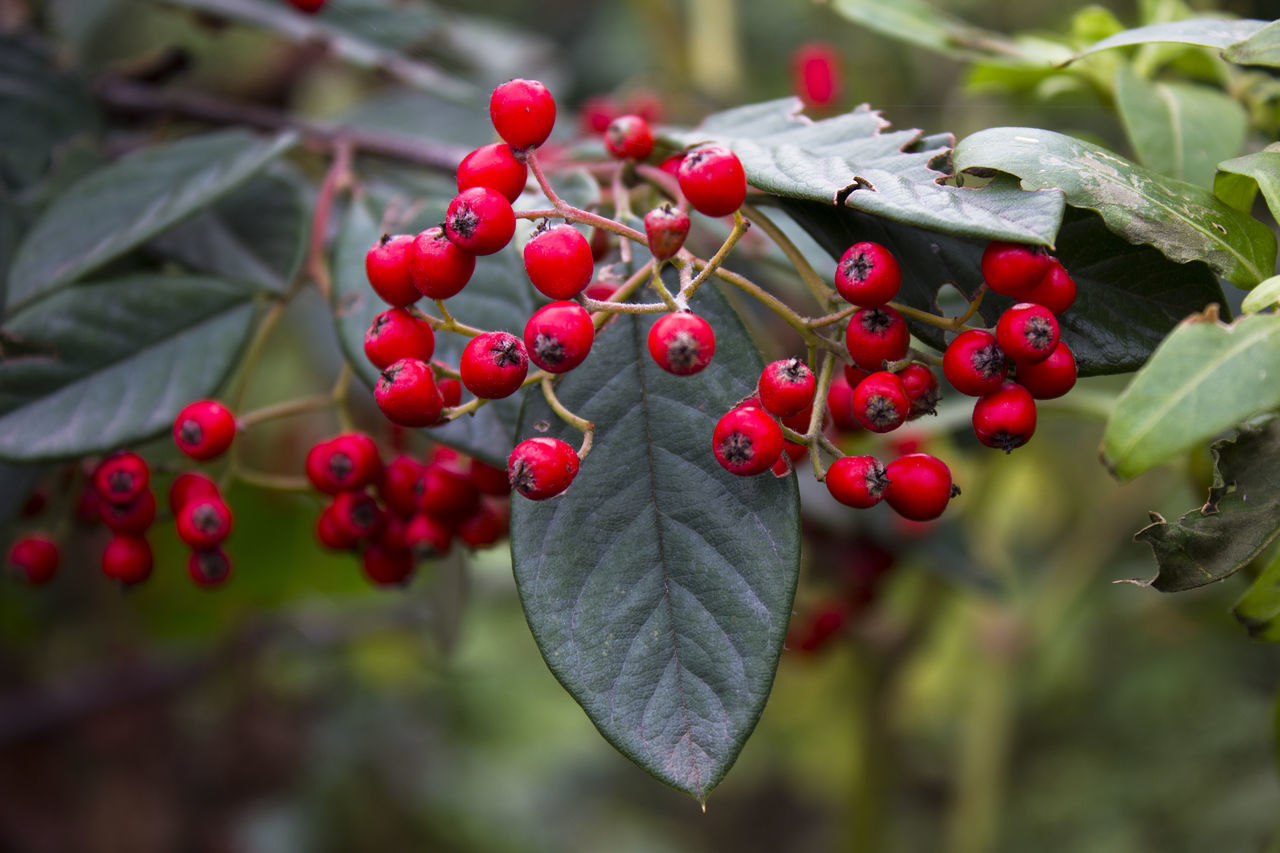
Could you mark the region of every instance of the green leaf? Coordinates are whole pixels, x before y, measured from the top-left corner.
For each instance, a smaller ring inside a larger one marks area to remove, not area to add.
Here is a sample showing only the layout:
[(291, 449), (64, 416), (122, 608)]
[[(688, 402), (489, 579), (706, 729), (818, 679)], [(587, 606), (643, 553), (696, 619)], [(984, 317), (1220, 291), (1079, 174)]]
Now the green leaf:
[(1249, 588), (1233, 608), (1233, 615), (1246, 629), (1252, 638), (1273, 642), (1280, 641), (1280, 558), (1273, 558), (1262, 570)]
[(270, 291), (283, 293), (300, 268), (306, 249), (310, 219), (310, 213), (301, 182), (290, 173), (262, 175), (234, 191), (208, 210), (189, 219), (161, 234), (148, 245), (150, 249), (182, 263), (195, 272), (255, 283)]
[(1154, 43), (1174, 43), (1225, 50), (1238, 42), (1251, 38), (1266, 26), (1266, 21), (1246, 19), (1238, 20), (1214, 18), (1197, 18), (1192, 19), (1154, 24), (1127, 30), (1104, 39), (1077, 53), (1072, 60), (1100, 51), (1120, 47)]
[(1060, 188), (1070, 205), (1098, 211), (1112, 231), (1134, 244), (1151, 244), (1172, 260), (1180, 262), (1202, 260), (1222, 276), (1241, 287), (1249, 287), (1274, 273), (1277, 240), (1269, 228), (1251, 217), (1223, 203), (1205, 189), (1151, 172), (1105, 149), (1081, 140), (1043, 129), (1006, 127), (984, 130), (965, 138), (955, 147), (954, 160), (957, 171), (994, 169), (1014, 174), (1030, 189)]
[(1251, 209), (1257, 193), (1260, 189), (1273, 217), (1280, 216), (1280, 146), (1272, 145), (1263, 151), (1223, 161), (1217, 164), (1218, 171), (1214, 185), (1214, 193), (1226, 203), (1247, 214)]
[(750, 184), (766, 192), (787, 198), (837, 204), (918, 227), (951, 234), (1047, 245), (1053, 242), (1063, 211), (1061, 194), (1026, 192), (1004, 181), (982, 189), (941, 185), (947, 173), (938, 169), (946, 160), (950, 137), (924, 137), (919, 130), (889, 131), (879, 113), (862, 106), (846, 114), (814, 122), (803, 116), (799, 99), (787, 98), (730, 110), (711, 116), (693, 130), (668, 132), (666, 136), (685, 146), (711, 140), (731, 147), (741, 160)]
[(242, 130), (229, 130), (192, 137), (144, 150), (98, 170), (73, 185), (46, 210), (23, 240), (9, 275), (8, 310), (11, 314), (138, 246), (196, 212), (211, 205), (254, 176), (291, 146), (294, 138), (287, 133), (265, 141)]
[[(722, 297), (708, 286), (700, 291), (693, 307), (717, 332), (717, 357), (703, 373), (677, 378), (658, 369), (647, 352), (646, 336), (654, 315), (620, 315), (601, 331), (590, 358), (561, 382), (557, 395), (570, 410), (596, 422), (595, 445), (566, 494), (540, 503), (513, 497), (511, 538), (514, 571), (527, 619), (547, 665), (613, 745), (657, 778), (703, 801), (730, 768), (763, 710), (772, 683), (790, 615), (799, 566), (798, 492), (795, 477), (736, 477), (722, 470), (712, 454), (711, 437), (717, 418), (753, 389), (761, 367), (759, 353)], [(539, 393), (531, 393), (521, 418), (521, 435), (548, 434), (577, 444), (579, 436), (552, 414)]]
[[(334, 265), (334, 316), (340, 344), (356, 375), (372, 389), (380, 372), (366, 359), (363, 348), (364, 336), (376, 315), (387, 309), (368, 284), (364, 263), (368, 248), (383, 234), (368, 200), (356, 200), (349, 207), (336, 243)], [(489, 330), (507, 330), (519, 336), (534, 309), (527, 278), (517, 254), (511, 247), (500, 253), (478, 259), (473, 277), (463, 291), (446, 302), (450, 311), (460, 322)], [(505, 466), (507, 456), (514, 445), (515, 426), (519, 415), (521, 394), (484, 404), (474, 415), (428, 431), (431, 437), (491, 463)], [(466, 339), (458, 334), (437, 333), (435, 360), (457, 367)], [(430, 300), (421, 305), (427, 312), (438, 313)]]
[(1280, 21), (1273, 21), (1249, 36), (1239, 43), (1231, 45), (1222, 56), (1229, 61), (1243, 65), (1258, 65), (1274, 67), (1280, 67)]
[(1252, 314), (1226, 325), (1217, 321), (1216, 311), (1188, 318), (1165, 340), (1118, 398), (1105, 430), (1102, 445), (1103, 460), (1119, 478), (1129, 479), (1188, 450), (1256, 414), (1280, 408), (1280, 315)]
[(1255, 313), (1280, 303), (1280, 276), (1272, 276), (1261, 283), (1247, 294), (1243, 300), (1241, 308), (1243, 313)]
[(142, 275), (123, 279), (90, 283), (59, 291), (8, 318), (3, 328), (4, 337), (22, 342), (25, 355), (0, 360), (0, 458), (23, 460), (70, 458), (102, 452), (148, 439), (169, 429), (178, 411), (191, 400), (211, 396), (225, 379), (247, 339), (254, 318), (253, 286), (210, 278)]
[(1238, 154), (1244, 142), (1248, 121), (1244, 108), (1230, 97), (1217, 89), (1196, 84), (1153, 82), (1140, 77), (1128, 65), (1122, 65), (1117, 75), (1115, 89), (1116, 103), (1131, 146), (1144, 166), (1157, 172), (1207, 188), (1212, 187), (1217, 163)]
[(1211, 450), (1215, 459), (1214, 482), (1204, 506), (1191, 511), (1171, 523), (1152, 512), (1153, 523), (1136, 534), (1134, 540), (1150, 544), (1158, 565), (1157, 575), (1149, 580), (1134, 579), (1129, 582), (1167, 592), (1183, 591), (1224, 579), (1254, 559), (1280, 534), (1280, 420), (1273, 419), (1262, 428), (1242, 430), (1238, 436), (1214, 443)]

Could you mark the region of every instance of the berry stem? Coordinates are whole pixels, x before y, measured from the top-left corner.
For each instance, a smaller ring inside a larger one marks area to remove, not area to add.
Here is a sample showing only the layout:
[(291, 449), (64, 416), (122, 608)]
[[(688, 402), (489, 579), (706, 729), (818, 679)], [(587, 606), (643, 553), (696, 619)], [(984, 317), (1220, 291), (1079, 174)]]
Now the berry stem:
[[(485, 404), (493, 401), (489, 398), (476, 397), (464, 404), (450, 408), (445, 408), (442, 413), (442, 422), (451, 422), (464, 415), (472, 414)], [(538, 370), (527, 376), (518, 390), (526, 388), (541, 381), (543, 378), (551, 375), (544, 371)]]
[[(836, 355), (828, 351), (824, 356), (819, 372), (815, 390), (814, 403), (806, 436), (806, 442), (811, 447), (810, 458), (815, 478), (819, 482), (825, 481), (825, 472), (821, 462), (820, 455), (817, 451), (819, 445), (825, 442), (829, 451), (834, 449), (822, 434), (822, 425), (826, 415), (827, 405), (826, 401), (830, 388), (836, 363)], [(835, 456), (842, 455), (836, 449)]]
[(831, 304), (836, 300), (836, 293), (826, 284), (791, 240), (781, 229), (758, 208), (750, 204), (744, 204), (741, 210), (750, 222), (759, 226), (784, 254), (818, 303), (823, 306)]
[(453, 332), (470, 337), (475, 337), (484, 333), (482, 330), (460, 323), (452, 316), (443, 300), (436, 300), (436, 304), (442, 316), (438, 318), (423, 311), (423, 315), (429, 324), (436, 330)]
[(247, 349), (233, 386), (234, 390), (229, 396), (229, 408), (233, 411), (240, 411), (243, 407), (244, 400), (255, 368), (263, 353), (266, 343), (285, 311), (287, 303), (278, 301), (273, 303), (261, 320)]
[(643, 233), (607, 218), (575, 207), (564, 201), (552, 188), (543, 171), (534, 150), (530, 150), (525, 161), (542, 191), (553, 206), (555, 212), (549, 215), (570, 221), (594, 226), (619, 235), (639, 243), (647, 245), (647, 239)]
[(242, 415), (237, 419), (239, 428), (243, 430), (264, 422), (334, 407), (336, 403), (333, 392), (324, 394), (298, 398), (252, 410)]
[(855, 305), (851, 305), (839, 311), (819, 317), (806, 319), (806, 324), (812, 328), (817, 328), (839, 322), (847, 318), (861, 309)]
[(989, 289), (984, 281), (979, 287), (969, 305), (965, 313), (957, 318), (955, 322), (961, 326), (969, 321), (979, 309), (981, 303), (986, 293)]
[(287, 475), (271, 474), (235, 466), (228, 470), (233, 478), (249, 485), (266, 490), (305, 493), (313, 491), (313, 486), (307, 478)]
[[(827, 349), (833, 352), (839, 352), (842, 348), (840, 344), (812, 331), (801, 317), (782, 301), (742, 275), (720, 267), (714, 270), (714, 275), (742, 290), (759, 301), (775, 313), (798, 333), (807, 344)], [(692, 263), (695, 268), (701, 268), (708, 263), (697, 258), (693, 258)]]
[(714, 255), (704, 263), (699, 272), (689, 283), (681, 288), (680, 300), (686, 302), (708, 278), (719, 270), (724, 260), (751, 226), (751, 222), (744, 218), (740, 212), (734, 212), (734, 225), (728, 236)]
[(659, 313), (667, 310), (665, 305), (656, 304), (644, 311), (632, 311), (634, 304), (622, 302), (631, 296), (647, 279), (654, 262), (650, 260), (620, 286), (611, 296), (609, 300), (602, 301), (592, 299), (584, 295), (581, 298), (584, 305), (588, 310), (593, 312), (593, 323), (597, 331), (601, 328), (611, 315), (617, 313)]
[(332, 277), (326, 254), (326, 249), (330, 217), (334, 199), (338, 192), (348, 190), (353, 182), (352, 166), (353, 144), (344, 140), (335, 143), (331, 161), (318, 194), (312, 220), (305, 266), (306, 272), (328, 302), (332, 300), (333, 286)]
[(672, 296), (661, 279), (659, 272), (659, 265), (655, 264), (650, 267), (650, 285), (661, 299), (668, 311), (678, 311), (687, 307), (687, 300), (682, 289), (679, 300)]
[(551, 376), (544, 373), (541, 383), (541, 389), (544, 397), (554, 412), (564, 421), (583, 433), (583, 439), (578, 452), (580, 460), (585, 459), (592, 446), (595, 428), (594, 422), (578, 416), (566, 408), (555, 393)]
[(941, 317), (932, 313), (901, 304), (897, 302), (888, 302), (888, 306), (896, 310), (904, 316), (935, 327), (950, 331), (963, 331), (970, 328), (985, 328), (967, 326), (966, 322), (977, 310), (972, 302), (963, 317), (947, 318)]

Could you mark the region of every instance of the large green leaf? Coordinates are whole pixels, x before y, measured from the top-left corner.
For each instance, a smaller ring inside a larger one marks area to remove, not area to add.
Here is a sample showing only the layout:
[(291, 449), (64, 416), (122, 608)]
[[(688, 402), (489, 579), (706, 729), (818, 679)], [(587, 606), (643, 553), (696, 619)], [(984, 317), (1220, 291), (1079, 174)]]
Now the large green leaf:
[(1101, 40), (1076, 54), (1076, 58), (1107, 49), (1153, 43), (1174, 43), (1225, 50), (1238, 42), (1251, 38), (1267, 25), (1267, 21), (1247, 19), (1196, 18), (1187, 20), (1159, 23), (1127, 30)]
[(925, 137), (917, 130), (887, 132), (887, 124), (878, 113), (862, 106), (852, 112), (815, 122), (802, 115), (800, 100), (788, 98), (734, 109), (711, 116), (693, 130), (667, 132), (680, 145), (712, 140), (731, 147), (741, 160), (750, 183), (761, 190), (787, 198), (843, 205), (871, 214), (944, 233), (1047, 245), (1052, 244), (1064, 208), (1059, 192), (1026, 192), (1005, 181), (983, 188), (962, 188), (938, 183), (948, 175), (939, 169), (949, 152), (950, 136)]
[(144, 150), (98, 170), (73, 185), (47, 209), (25, 237), (10, 271), (7, 309), (11, 314), (138, 246), (196, 212), (210, 206), (256, 174), (293, 144), (294, 136), (287, 134), (264, 140), (241, 130), (229, 130), (197, 136)]
[(1280, 68), (1280, 21), (1273, 21), (1249, 36), (1241, 42), (1230, 46), (1222, 55), (1229, 61), (1243, 65), (1260, 65)]
[[(717, 331), (717, 354), (709, 368), (693, 377), (675, 377), (659, 370), (647, 352), (646, 336), (654, 315), (621, 315), (602, 331), (590, 358), (559, 385), (558, 394), (567, 407), (597, 424), (595, 445), (566, 494), (541, 503), (513, 497), (511, 538), (514, 571), (527, 618), (547, 665), (613, 745), (659, 779), (703, 801), (733, 763), (764, 708), (784, 639), (798, 574), (799, 546), (798, 493), (794, 477), (734, 477), (717, 465), (710, 439), (717, 418), (753, 389), (761, 367), (760, 356), (734, 314), (717, 292), (704, 287), (693, 306)], [(552, 414), (539, 394), (531, 393), (521, 418), (521, 435), (547, 434), (576, 444), (579, 436)]]
[(1242, 105), (1218, 89), (1190, 83), (1149, 81), (1139, 76), (1127, 65), (1122, 65), (1117, 75), (1115, 90), (1116, 104), (1131, 145), (1143, 165), (1154, 171), (1207, 188), (1212, 187), (1217, 164), (1239, 153), (1247, 132), (1248, 118)]
[(997, 170), (1014, 174), (1030, 189), (1060, 188), (1069, 204), (1098, 211), (1112, 231), (1135, 244), (1151, 244), (1172, 260), (1180, 262), (1203, 260), (1222, 276), (1241, 287), (1249, 287), (1272, 275), (1276, 258), (1276, 239), (1271, 230), (1250, 216), (1220, 201), (1205, 189), (1154, 173), (1091, 143), (1044, 129), (1005, 127), (979, 131), (957, 144), (953, 157), (956, 170)]
[(1183, 323), (1165, 340), (1118, 398), (1107, 425), (1102, 442), (1103, 460), (1118, 477), (1128, 479), (1201, 444), (1224, 430), (1262, 412), (1280, 407), (1280, 314), (1252, 314), (1226, 325), (1217, 321), (1216, 316), (1194, 316)]
[(179, 276), (141, 276), (86, 284), (57, 292), (8, 318), (3, 327), (5, 336), (22, 342), (25, 355), (0, 360), (0, 458), (19, 460), (68, 458), (101, 452), (151, 438), (169, 428), (176, 413), (191, 400), (212, 395), (229, 373), (253, 325), (255, 287), (216, 279)]
[(1158, 565), (1157, 575), (1149, 580), (1135, 579), (1131, 582), (1169, 592), (1191, 589), (1221, 580), (1249, 563), (1269, 545), (1280, 531), (1280, 420), (1274, 419), (1261, 428), (1244, 430), (1235, 438), (1214, 443), (1212, 450), (1215, 460), (1214, 481), (1205, 504), (1171, 523), (1152, 512), (1153, 523), (1136, 534), (1135, 540), (1150, 544)]
[(1272, 559), (1264, 568), (1233, 608), (1233, 613), (1238, 621), (1245, 627), (1251, 637), (1272, 642), (1280, 641), (1280, 559)]

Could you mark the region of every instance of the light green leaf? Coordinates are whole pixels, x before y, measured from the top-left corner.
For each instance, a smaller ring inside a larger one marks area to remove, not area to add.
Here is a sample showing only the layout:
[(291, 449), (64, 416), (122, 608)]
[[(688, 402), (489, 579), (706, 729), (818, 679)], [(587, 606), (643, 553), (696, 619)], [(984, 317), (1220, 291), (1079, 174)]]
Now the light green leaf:
[(1174, 43), (1225, 50), (1238, 42), (1248, 39), (1256, 34), (1267, 25), (1267, 21), (1247, 19), (1195, 18), (1191, 19), (1161, 23), (1130, 29), (1101, 40), (1076, 54), (1072, 60), (1100, 51), (1120, 47), (1154, 43)]
[(1242, 304), (1242, 312), (1247, 313), (1255, 313), (1276, 305), (1280, 302), (1280, 276), (1272, 276), (1247, 293)]
[(1280, 21), (1274, 21), (1251, 35), (1245, 40), (1228, 48), (1223, 57), (1232, 62), (1243, 65), (1260, 65), (1280, 68)]
[(1275, 558), (1268, 563), (1233, 608), (1233, 614), (1254, 639), (1276, 642), (1280, 640), (1280, 558)]
[(1276, 239), (1271, 230), (1253, 218), (1223, 203), (1205, 189), (1151, 172), (1103, 148), (1069, 136), (1042, 129), (1002, 127), (981, 131), (963, 139), (955, 148), (954, 161), (956, 170), (997, 170), (1014, 174), (1030, 189), (1060, 188), (1069, 204), (1098, 211), (1112, 231), (1134, 244), (1150, 244), (1176, 262), (1204, 261), (1220, 275), (1245, 289), (1272, 275), (1276, 258)]
[(1233, 207), (1246, 213), (1251, 210), (1256, 195), (1260, 188), (1273, 216), (1280, 216), (1280, 146), (1272, 145), (1263, 151), (1227, 160), (1218, 164), (1214, 187), (1215, 194)]
[(1252, 314), (1225, 325), (1212, 314), (1189, 318), (1170, 334), (1117, 400), (1105, 430), (1102, 445), (1103, 460), (1116, 476), (1126, 480), (1177, 456), (1257, 414), (1280, 407), (1280, 315)]

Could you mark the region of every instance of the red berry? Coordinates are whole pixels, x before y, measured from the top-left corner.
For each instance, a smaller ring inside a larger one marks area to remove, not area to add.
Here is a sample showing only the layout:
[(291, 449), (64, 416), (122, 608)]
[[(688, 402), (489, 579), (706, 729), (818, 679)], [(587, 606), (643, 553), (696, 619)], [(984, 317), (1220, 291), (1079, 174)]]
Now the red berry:
[(173, 427), (174, 440), (180, 450), (191, 458), (202, 461), (217, 458), (229, 448), (234, 438), (237, 426), (234, 415), (222, 403), (212, 400), (202, 400), (193, 402), (184, 407), (175, 419)]
[(599, 135), (604, 133), (612, 120), (620, 114), (621, 109), (617, 102), (607, 95), (592, 95), (585, 100), (579, 110), (579, 116), (580, 124), (584, 133)]
[(757, 390), (762, 407), (775, 416), (786, 417), (797, 414), (812, 406), (816, 389), (816, 379), (812, 371), (802, 359), (794, 357), (773, 362), (765, 367), (758, 381)]
[[(860, 428), (860, 424), (853, 412), (853, 395), (855, 386), (850, 383), (846, 376), (842, 375), (834, 377), (830, 384), (826, 398), (827, 410), (833, 426), (842, 433), (857, 432)], [(864, 376), (869, 375), (861, 371)], [(860, 377), (857, 382), (862, 382)]]
[(529, 279), (538, 291), (553, 299), (569, 299), (580, 293), (590, 284), (594, 269), (591, 248), (586, 238), (573, 226), (564, 223), (547, 228), (544, 222), (525, 246), (523, 253), (524, 265)]
[(869, 375), (853, 391), (853, 412), (860, 425), (873, 432), (880, 433), (890, 432), (906, 421), (910, 413), (911, 403), (901, 380), (895, 373), (880, 371)]
[(313, 446), (308, 453), (305, 465), (306, 474), (314, 486), (323, 493), (331, 494), (363, 488), (372, 483), (379, 473), (381, 462), (377, 446), (368, 435), (358, 432), (339, 434), (332, 439), (320, 442)]
[(960, 393), (972, 396), (980, 396), (997, 389), (1004, 380), (1008, 371), (1008, 362), (994, 335), (984, 330), (966, 330), (948, 345), (943, 358), (943, 371), (947, 379)]
[(383, 301), (393, 306), (403, 306), (412, 304), (421, 298), (421, 294), (415, 286), (410, 274), (410, 254), (415, 238), (411, 235), (390, 235), (384, 234), (366, 253), (366, 272), (369, 283)]
[(571, 446), (560, 440), (548, 437), (534, 437), (523, 441), (516, 445), (508, 459), (508, 478), (513, 488), (525, 497), (534, 500), (548, 499), (565, 492), (579, 471), (579, 457)]
[(901, 282), (901, 269), (893, 254), (882, 245), (871, 242), (858, 242), (848, 248), (838, 262), (834, 282), (841, 297), (852, 304), (866, 308), (883, 306), (897, 295)]
[(470, 464), (469, 475), (473, 484), (483, 495), (498, 496), (507, 496), (510, 492), (511, 488), (506, 471), (486, 463), (478, 459), (472, 459)]
[(1023, 297), (1025, 301), (1045, 306), (1055, 315), (1060, 315), (1066, 312), (1075, 301), (1077, 294), (1077, 285), (1056, 258), (1051, 258), (1046, 271), (1036, 286)]
[(187, 566), (189, 576), (194, 583), (203, 588), (216, 588), (226, 582), (232, 574), (232, 563), (228, 555), (220, 547), (193, 551), (189, 556)]
[(691, 222), (687, 213), (669, 203), (649, 211), (643, 218), (647, 242), (650, 252), (656, 260), (663, 261), (677, 254), (682, 247), (690, 230)]
[(478, 397), (489, 399), (497, 399), (509, 396), (520, 388), (528, 374), (528, 356), (523, 344), (518, 338), (507, 332), (495, 331), (481, 334), (471, 339), (464, 349), (460, 362), (461, 381), (467, 389)]
[(667, 372), (681, 376), (696, 374), (704, 369), (711, 361), (715, 352), (715, 335), (713, 329), (705, 319), (688, 312), (677, 312), (664, 315), (650, 328), (647, 339), (648, 350), (660, 368)]
[(857, 366), (869, 371), (882, 370), (886, 362), (902, 360), (909, 350), (910, 334), (902, 315), (890, 306), (863, 309), (851, 315), (846, 334), (846, 346), (853, 361)]
[(424, 427), (436, 424), (440, 419), (444, 406), (443, 398), (435, 383), (434, 374), (425, 362), (411, 358), (402, 358), (382, 371), (375, 386), (375, 400), (381, 412), (393, 423), (407, 427)]
[(332, 502), (332, 520), (345, 539), (364, 540), (371, 539), (381, 531), (385, 523), (385, 514), (374, 498), (362, 491), (346, 491), (335, 496)]
[(997, 322), (996, 333), (997, 342), (1007, 357), (1018, 364), (1039, 362), (1048, 357), (1056, 346), (1059, 339), (1059, 326), (1052, 312), (1044, 306), (1027, 302), (1016, 304), (1005, 310)]
[(642, 89), (628, 95), (624, 102), (625, 112), (637, 115), (651, 124), (660, 122), (664, 114), (665, 106), (660, 96), (653, 91)]
[(363, 552), (361, 562), (363, 572), (370, 581), (381, 586), (402, 586), (407, 584), (415, 569), (413, 554), (406, 548), (388, 548), (378, 543), (370, 543)]
[(1077, 368), (1073, 353), (1065, 342), (1059, 341), (1049, 357), (1037, 363), (1018, 365), (1016, 375), (1017, 382), (1028, 390), (1035, 399), (1051, 399), (1063, 396), (1074, 386), (1077, 378)]
[(417, 311), (406, 308), (391, 308), (375, 317), (364, 338), (364, 351), (369, 361), (380, 370), (403, 358), (412, 358), (424, 362), (430, 361), (435, 349), (435, 336), (432, 327)]
[(831, 495), (839, 502), (857, 508), (868, 508), (880, 502), (889, 483), (884, 465), (873, 456), (845, 456), (834, 461), (827, 471), (825, 483)]
[(119, 504), (104, 502), (100, 507), (101, 519), (109, 529), (118, 534), (140, 535), (146, 531), (155, 520), (157, 504), (151, 489), (147, 489), (130, 504)]
[(896, 372), (902, 383), (911, 404), (908, 420), (913, 420), (926, 414), (936, 414), (936, 406), (940, 398), (940, 384), (936, 375), (929, 367), (914, 361), (906, 367)]
[(449, 204), (445, 222), (445, 232), (449, 240), (462, 250), (473, 255), (489, 255), (498, 252), (510, 242), (515, 232), (515, 215), (510, 203), (499, 191), (486, 187), (473, 187), (459, 193)]
[(723, 216), (735, 212), (744, 203), (747, 185), (745, 173), (740, 160), (730, 149), (721, 146), (709, 145), (692, 150), (686, 154), (680, 164), (677, 176), (680, 190), (694, 209), (708, 216)]
[(193, 498), (200, 497), (215, 497), (219, 495), (219, 490), (215, 482), (205, 475), (195, 472), (186, 472), (177, 476), (172, 483), (169, 490), (168, 503), (170, 512), (175, 516), (186, 503)]
[(618, 283), (610, 281), (596, 280), (587, 287), (583, 293), (585, 297), (598, 301), (609, 301), (613, 295), (618, 291), (619, 287)]
[(426, 513), (418, 513), (411, 517), (406, 527), (404, 535), (405, 545), (418, 560), (439, 558), (447, 555), (451, 548), (453, 533), (449, 526), (438, 519)]
[(109, 503), (124, 504), (132, 503), (146, 488), (149, 482), (149, 467), (144, 459), (133, 452), (123, 451), (106, 458), (96, 468), (92, 478), (94, 488), (100, 498)]
[(459, 192), (478, 186), (488, 187), (499, 192), (513, 204), (521, 194), (527, 182), (528, 167), (523, 159), (517, 157), (511, 146), (501, 143), (493, 143), (478, 148), (466, 155), (457, 168), (457, 188)]
[(461, 249), (450, 240), (442, 227), (436, 226), (420, 232), (413, 241), (409, 259), (410, 275), (417, 292), (431, 299), (447, 299), (462, 291), (472, 276), (476, 262), (475, 255)]
[(458, 536), (467, 546), (473, 549), (485, 548), (497, 543), (506, 535), (509, 525), (509, 520), (505, 502), (485, 501), (459, 525)]
[(103, 574), (128, 586), (144, 581), (150, 576), (153, 566), (153, 557), (151, 548), (147, 540), (139, 536), (123, 535), (115, 535), (108, 542), (103, 551), (101, 565)]
[(598, 263), (604, 260), (610, 253), (614, 240), (613, 235), (604, 229), (593, 227), (589, 241), (593, 262)]
[(445, 407), (453, 407), (457, 406), (461, 403), (462, 391), (462, 385), (460, 380), (452, 378), (445, 378), (437, 381), (437, 387), (443, 399)]
[(295, 8), (302, 12), (309, 14), (314, 14), (320, 11), (326, 3), (326, 0), (289, 0), (289, 3)]
[(316, 529), (316, 538), (324, 547), (335, 550), (351, 550), (357, 545), (359, 540), (355, 537), (343, 526), (338, 523), (334, 503), (329, 503), (322, 511), (317, 520)]
[(782, 453), (783, 436), (778, 422), (762, 408), (742, 407), (730, 410), (719, 419), (713, 431), (713, 452), (720, 465), (730, 472), (742, 476), (756, 475), (770, 469)]
[(648, 122), (640, 116), (629, 114), (614, 118), (606, 130), (604, 136), (605, 146), (611, 155), (619, 159), (646, 160), (652, 152), (654, 145), (654, 137)]
[(497, 87), (491, 95), (490, 104), (490, 117), (499, 136), (516, 150), (539, 146), (549, 137), (555, 121), (556, 109), (554, 98), (541, 82), (523, 79), (513, 79)]
[(1015, 382), (1007, 381), (997, 390), (978, 399), (973, 407), (972, 422), (975, 434), (982, 444), (1008, 452), (1023, 445), (1032, 437), (1036, 426), (1037, 414), (1034, 399), (1028, 390)]
[(950, 471), (946, 464), (937, 458), (925, 453), (915, 453), (900, 457), (886, 465), (886, 473), (889, 483), (884, 492), (885, 501), (902, 517), (915, 521), (928, 521), (941, 516), (954, 492)]
[(416, 509), (441, 520), (467, 516), (480, 504), (480, 492), (472, 482), (468, 472), (449, 464), (433, 462), (426, 466), (415, 490), (417, 500)]
[(824, 42), (814, 42), (798, 46), (792, 57), (793, 92), (809, 106), (818, 107), (830, 106), (841, 98), (841, 59), (834, 47)]
[(389, 510), (398, 516), (405, 517), (413, 515), (417, 509), (417, 487), (425, 467), (421, 462), (406, 454), (401, 454), (393, 459), (383, 467), (377, 482), (378, 493)]
[(60, 553), (56, 542), (47, 536), (37, 535), (29, 535), (17, 539), (9, 549), (7, 560), (10, 570), (19, 575), (31, 585), (42, 585), (53, 579), (59, 565)]
[(553, 374), (564, 373), (580, 365), (587, 357), (594, 341), (595, 331), (590, 314), (577, 303), (566, 301), (557, 301), (542, 307), (531, 316), (524, 329), (523, 341), (530, 360), (539, 367)]
[(192, 498), (184, 505), (175, 518), (178, 536), (187, 544), (196, 549), (206, 549), (214, 547), (223, 541), (230, 535), (233, 524), (232, 514), (226, 503), (219, 497)]
[(993, 241), (985, 248), (981, 261), (981, 270), (987, 286), (993, 291), (1017, 300), (1024, 300), (1041, 280), (1047, 270), (1050, 257), (1042, 248), (1001, 241)]

